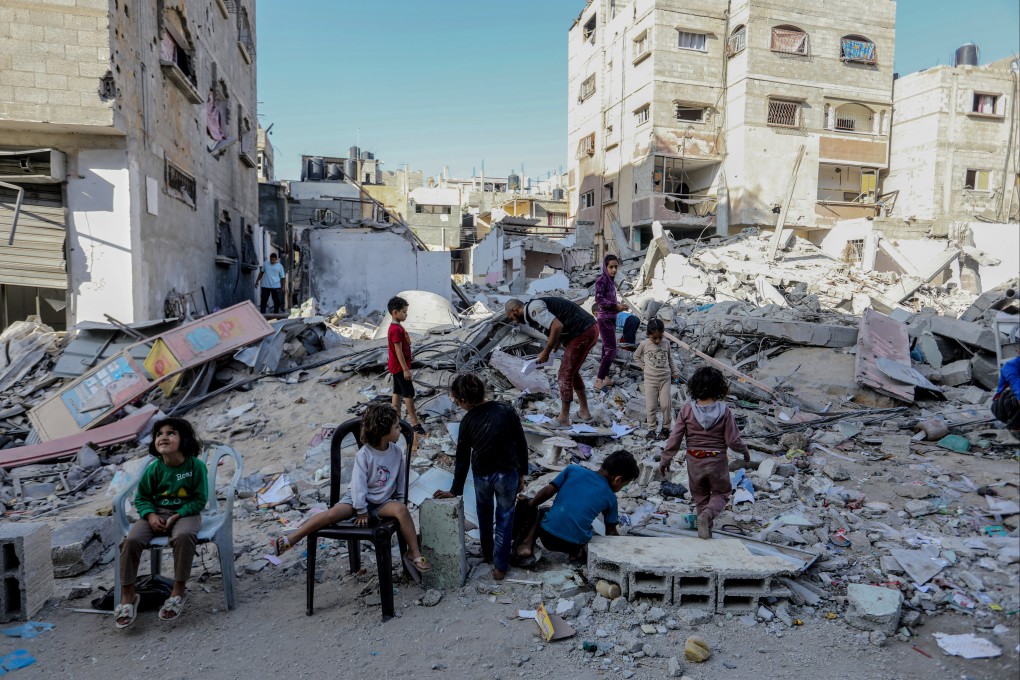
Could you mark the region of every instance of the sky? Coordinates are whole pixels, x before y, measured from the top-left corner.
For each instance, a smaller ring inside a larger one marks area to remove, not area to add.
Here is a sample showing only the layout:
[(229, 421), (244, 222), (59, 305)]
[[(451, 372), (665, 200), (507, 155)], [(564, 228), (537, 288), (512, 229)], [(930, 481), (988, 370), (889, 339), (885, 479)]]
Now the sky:
[[(437, 4), (415, 0), (259, 0), (257, 7), (258, 113), (263, 127), (273, 124), (270, 139), (274, 146), (277, 179), (298, 179), (301, 154), (347, 156), (349, 147), (358, 143), (384, 161), (383, 169), (396, 170), (406, 164), (430, 177), (448, 166), (453, 177), (466, 177), (483, 170), (489, 176), (504, 176), (513, 169), (537, 179), (567, 168), (567, 31), (585, 5), (584, 0), (519, 0), (508, 4), (486, 0), (446, 0)], [(1016, 0), (898, 0), (895, 70), (902, 75), (951, 61), (955, 48), (971, 40), (979, 46), (982, 64), (1020, 52), (1020, 3)]]

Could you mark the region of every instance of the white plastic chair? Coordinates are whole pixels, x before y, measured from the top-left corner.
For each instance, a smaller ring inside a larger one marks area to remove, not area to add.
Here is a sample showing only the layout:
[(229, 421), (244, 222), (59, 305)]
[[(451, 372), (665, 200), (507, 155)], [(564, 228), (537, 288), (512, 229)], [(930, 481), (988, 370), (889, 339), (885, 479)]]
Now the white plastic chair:
[[(208, 489), (208, 499), (206, 507), (201, 514), (201, 524), (197, 537), (198, 544), (214, 543), (217, 547), (228, 610), (236, 609), (236, 573), (234, 567), (234, 559), (232, 525), (232, 510), (236, 486), (243, 475), (243, 461), (239, 453), (225, 445), (214, 444), (208, 447), (203, 454), (202, 458), (207, 467)], [(123, 537), (127, 535), (132, 524), (128, 518), (127, 505), (135, 496), (138, 478), (115, 499), (113, 509), (114, 515), (120, 525)], [(220, 509), (216, 494), (216, 473), (219, 460), (230, 457), (235, 461), (235, 471), (226, 488), (224, 507)], [(157, 536), (146, 546), (150, 551), (150, 574), (155, 575), (160, 574), (162, 550), (169, 548), (169, 536)], [(115, 552), (114, 568), (115, 578), (114, 590), (115, 604), (121, 602), (120, 549)]]

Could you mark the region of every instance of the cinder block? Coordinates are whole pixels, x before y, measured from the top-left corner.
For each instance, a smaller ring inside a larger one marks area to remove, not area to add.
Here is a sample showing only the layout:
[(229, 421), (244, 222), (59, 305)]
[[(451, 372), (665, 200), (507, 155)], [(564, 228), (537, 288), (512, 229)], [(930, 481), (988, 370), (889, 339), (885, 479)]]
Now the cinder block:
[(590, 583), (595, 583), (600, 579), (619, 584), (621, 591), (621, 596), (628, 599), (628, 581), (627, 574), (623, 571), (618, 563), (601, 559), (595, 556), (589, 550), (587, 569), (587, 577)]
[(656, 572), (643, 570), (633, 570), (628, 575), (628, 600), (633, 601), (639, 599), (650, 599), (658, 603), (671, 604), (673, 595), (673, 575), (669, 573)]
[(105, 551), (117, 541), (118, 535), (117, 526), (113, 517), (83, 518), (70, 522), (54, 532), (51, 538), (51, 553), (54, 578), (64, 578), (75, 576), (89, 570), (101, 558)]
[(717, 590), (716, 575), (709, 573), (699, 573), (697, 574), (675, 574), (673, 581), (673, 605), (682, 608), (695, 608), (716, 611)]
[(426, 499), (421, 505), (419, 519), (423, 552), (432, 565), (432, 569), (422, 573), (422, 582), (427, 588), (440, 589), (451, 589), (463, 587), (467, 574), (467, 566), (464, 533), (464, 520), (463, 497), (449, 499)]
[(735, 575), (720, 574), (718, 577), (717, 612), (721, 613), (741, 611), (756, 611), (760, 604), (761, 599), (771, 595), (771, 578), (766, 575), (745, 574)]
[(48, 525), (23, 522), (4, 522), (0, 529), (0, 604), (0, 622), (27, 620), (36, 614), (53, 592), (54, 588), (53, 569), (51, 557), (51, 532)]

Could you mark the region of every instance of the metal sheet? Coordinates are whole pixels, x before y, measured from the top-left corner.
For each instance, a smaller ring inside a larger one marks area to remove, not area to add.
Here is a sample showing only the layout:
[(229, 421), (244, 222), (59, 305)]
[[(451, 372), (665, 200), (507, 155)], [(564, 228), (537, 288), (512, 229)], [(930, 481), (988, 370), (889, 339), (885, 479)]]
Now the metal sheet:
[(859, 384), (907, 403), (913, 403), (915, 396), (915, 385), (905, 384), (891, 378), (879, 368), (877, 361), (879, 357), (885, 357), (905, 366), (910, 366), (908, 330), (905, 324), (872, 309), (866, 309), (860, 322), (857, 351), (855, 362), (855, 381)]
[(14, 216), (14, 192), (0, 188), (0, 284), (61, 289), (66, 289), (68, 284), (64, 253), (64, 244), (66, 236), (66, 218), (59, 185), (43, 188), (26, 186), (25, 197), (20, 210), (13, 244), (7, 245)]

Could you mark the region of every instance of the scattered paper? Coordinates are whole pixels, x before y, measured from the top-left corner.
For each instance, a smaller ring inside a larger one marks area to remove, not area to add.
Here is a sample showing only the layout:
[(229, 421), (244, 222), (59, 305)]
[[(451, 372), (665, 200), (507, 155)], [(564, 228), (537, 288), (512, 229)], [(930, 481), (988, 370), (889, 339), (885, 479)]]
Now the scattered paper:
[(265, 560), (278, 567), (282, 562), (279, 558), (274, 555), (267, 554), (263, 556)]
[(997, 657), (1001, 655), (1001, 649), (987, 639), (977, 637), (973, 634), (952, 635), (941, 633), (935, 633), (934, 635), (940, 648), (949, 655), (962, 657), (968, 659)]
[(454, 423), (447, 422), (445, 425), (453, 441), (457, 442), (459, 438), (459, 432), (460, 422)]
[(537, 610), (518, 610), (518, 618), (528, 620), (536, 620), (537, 614)]
[(990, 513), (1006, 516), (1020, 513), (1020, 506), (1014, 501), (993, 496), (987, 495), (985, 499), (988, 505)]
[(286, 473), (275, 475), (273, 479), (259, 490), (256, 495), (256, 503), (259, 508), (270, 508), (287, 502), (295, 497), (289, 477)]
[(536, 424), (544, 424), (550, 422), (554, 420), (543, 414), (530, 414), (524, 417), (530, 422)]
[(613, 435), (613, 439), (618, 439), (634, 431), (634, 429), (636, 428), (620, 424), (614, 423), (610, 428), (614, 434)]
[(598, 429), (589, 425), (582, 423), (575, 423), (570, 429), (570, 431), (579, 434), (584, 434), (597, 433)]

